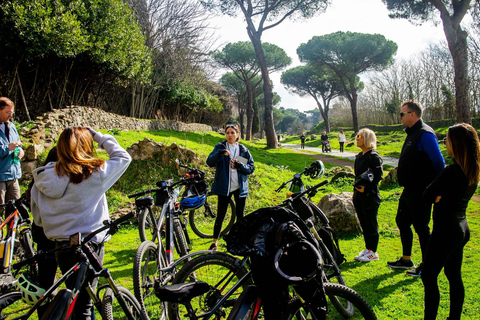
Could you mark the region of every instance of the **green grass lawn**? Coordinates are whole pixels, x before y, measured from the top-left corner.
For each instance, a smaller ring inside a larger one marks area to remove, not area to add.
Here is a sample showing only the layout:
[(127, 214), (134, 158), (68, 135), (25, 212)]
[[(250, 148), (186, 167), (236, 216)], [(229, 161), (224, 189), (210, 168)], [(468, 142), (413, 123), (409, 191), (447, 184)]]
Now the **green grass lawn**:
[[(401, 247), (399, 235), (395, 222), (398, 199), (402, 189), (398, 187), (381, 187), (381, 194), (383, 201), (379, 210), (380, 242), (378, 250), (381, 261), (364, 264), (353, 260), (354, 256), (364, 249), (363, 236), (340, 234), (340, 246), (348, 261), (341, 266), (347, 284), (364, 296), (374, 309), (379, 319), (423, 319), (423, 286), (420, 279), (406, 276), (404, 272), (394, 271), (386, 266), (386, 262), (396, 259), (401, 255)], [(296, 153), (282, 149), (272, 150), (266, 149), (264, 141), (250, 142), (243, 142), (252, 153), (256, 167), (255, 173), (249, 177), (250, 193), (247, 203), (246, 212), (280, 203), (285, 197), (285, 192), (275, 193), (274, 190), (283, 182), (291, 179), (294, 173), (300, 172), (314, 160), (311, 156)], [(140, 190), (153, 187), (158, 180), (169, 178), (179, 179), (171, 164), (164, 164), (154, 160), (134, 161), (128, 170), (107, 195), (111, 211), (127, 206), (130, 201), (127, 195)], [(463, 319), (479, 319), (480, 310), (480, 294), (476, 289), (480, 277), (477, 271), (480, 254), (479, 226), (480, 205), (471, 200), (467, 213), (472, 236), (465, 249), (463, 269), (463, 276), (467, 293), (465, 302)], [(132, 277), (133, 259), (140, 242), (136, 225), (121, 229), (106, 245), (106, 254), (104, 266), (110, 269), (114, 278), (133, 292)], [(194, 150), (203, 161), (216, 143), (224, 139), (216, 133), (190, 133), (166, 131), (157, 132), (122, 132), (115, 137), (125, 147), (146, 137), (169, 144), (173, 142)], [(333, 184), (327, 185), (324, 190), (316, 195), (313, 200), (316, 204), (326, 194), (352, 190), (352, 180), (342, 179)], [(439, 278), (441, 297), (438, 319), (445, 319), (448, 315), (448, 282), (442, 272)], [(210, 241), (198, 238), (191, 232), (194, 251), (208, 249)], [(414, 240), (413, 258), (416, 263), (420, 262), (421, 255), (416, 236)], [(212, 183), (214, 171), (205, 166), (201, 168), (207, 171), (207, 180)], [(15, 312), (25, 311), (23, 304), (18, 304), (13, 307)], [(321, 181), (305, 178), (304, 183), (312, 185)], [(221, 241), (219, 250), (225, 251), (224, 242)], [(395, 151), (394, 147), (388, 145), (385, 150)], [(398, 141), (398, 151), (403, 143)], [(336, 140), (338, 134), (331, 133)], [(383, 140), (385, 136), (379, 136), (379, 141)], [(346, 136), (351, 139), (349, 131)]]

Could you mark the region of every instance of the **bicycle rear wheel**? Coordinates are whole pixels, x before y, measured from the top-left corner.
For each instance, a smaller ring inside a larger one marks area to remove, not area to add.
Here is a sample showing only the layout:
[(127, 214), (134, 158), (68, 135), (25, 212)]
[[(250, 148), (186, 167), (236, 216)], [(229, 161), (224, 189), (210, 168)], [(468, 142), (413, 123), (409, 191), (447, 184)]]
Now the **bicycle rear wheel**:
[[(106, 320), (121, 319), (128, 319), (127, 315), (126, 310), (122, 310), (122, 307), (116, 298), (112, 289), (109, 286), (105, 291), (102, 301), (102, 318)], [(129, 290), (122, 286), (116, 286), (120, 294), (123, 298), (129, 311), (133, 315), (133, 319), (143, 320), (147, 320), (148, 318), (142, 311), (142, 309), (139, 303), (132, 293)]]
[[(173, 284), (190, 282), (195, 281), (203, 281), (209, 284), (211, 288), (208, 292), (191, 300), (193, 309), (197, 310), (197, 314), (207, 312), (213, 307), (224, 294), (248, 272), (245, 267), (239, 267), (239, 260), (233, 256), (223, 253), (218, 252), (216, 253), (199, 256), (188, 262), (181, 268), (174, 279)], [(239, 288), (232, 295), (216, 313), (216, 319), (225, 318), (230, 312), (236, 300), (247, 286), (253, 284), (250, 278)], [(168, 308), (168, 320), (180, 320), (186, 312), (185, 306), (174, 303), (169, 303)], [(237, 272), (231, 279), (229, 277)]]
[[(213, 232), (215, 221), (217, 216), (218, 196), (213, 194), (209, 193), (203, 206), (195, 210), (191, 210), (189, 213), (189, 222), (192, 229), (195, 234), (202, 238), (213, 238)], [(235, 222), (235, 205), (234, 200), (230, 199), (225, 218), (222, 224), (220, 237), (228, 232)]]
[[(140, 304), (143, 312), (152, 319), (165, 319), (166, 311), (164, 305), (154, 294), (154, 285), (155, 281), (162, 281), (162, 275), (165, 275), (160, 272), (161, 267), (158, 263), (159, 253), (159, 249), (157, 245), (150, 241), (144, 241), (137, 250), (134, 261), (133, 274), (133, 280), (135, 296)], [(159, 260), (164, 261), (162, 255)]]

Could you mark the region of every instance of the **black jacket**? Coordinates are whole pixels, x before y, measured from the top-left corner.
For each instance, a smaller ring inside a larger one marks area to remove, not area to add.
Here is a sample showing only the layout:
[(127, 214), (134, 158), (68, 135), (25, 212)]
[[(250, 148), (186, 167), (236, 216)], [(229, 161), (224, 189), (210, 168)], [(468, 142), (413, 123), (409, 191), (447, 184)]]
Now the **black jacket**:
[(360, 175), (369, 169), (373, 172), (374, 176), (372, 182), (365, 181), (365, 183), (359, 182), (359, 185), (364, 185), (365, 189), (363, 193), (361, 193), (354, 189), (354, 197), (357, 196), (371, 197), (375, 199), (379, 203), (381, 198), (380, 197), (378, 184), (383, 178), (383, 162), (376, 150), (370, 150), (364, 154), (361, 152), (357, 154), (355, 160), (354, 169), (356, 180), (360, 179)]
[(428, 132), (435, 134), (434, 130), (420, 119), (416, 124), (409, 128), (405, 129), (407, 136), (403, 145), (398, 164), (398, 181), (400, 186), (411, 188), (422, 192), (433, 180), (435, 177), (435, 171), (431, 160), (425, 152), (417, 150), (417, 143), (423, 133)]
[(475, 185), (468, 186), (467, 180), (463, 171), (457, 163), (455, 163), (446, 167), (441, 171), (432, 183), (428, 186), (423, 195), (425, 202), (434, 203), (437, 196), (442, 196), (439, 202), (434, 204), (433, 216), (434, 222), (451, 222), (465, 219), (467, 206), (475, 191), (477, 186)]

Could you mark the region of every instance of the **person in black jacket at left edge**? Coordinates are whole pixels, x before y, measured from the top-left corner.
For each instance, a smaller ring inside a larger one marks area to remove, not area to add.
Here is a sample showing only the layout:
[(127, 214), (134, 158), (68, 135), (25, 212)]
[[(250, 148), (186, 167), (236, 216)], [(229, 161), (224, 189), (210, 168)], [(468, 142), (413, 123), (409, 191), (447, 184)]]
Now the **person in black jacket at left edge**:
[(245, 208), (246, 200), (249, 191), (248, 186), (248, 175), (254, 172), (255, 168), (253, 159), (250, 153), (246, 147), (238, 142), (240, 137), (240, 132), (237, 124), (232, 123), (225, 126), (226, 141), (218, 143), (208, 157), (206, 162), (209, 167), (216, 167), (215, 179), (211, 191), (214, 194), (218, 195), (218, 203), (217, 216), (215, 222), (213, 237), (214, 238), (210, 250), (217, 250), (217, 242), (220, 235), (222, 225), (232, 195), (234, 196), (236, 211), (235, 213), (237, 221), (243, 217)]

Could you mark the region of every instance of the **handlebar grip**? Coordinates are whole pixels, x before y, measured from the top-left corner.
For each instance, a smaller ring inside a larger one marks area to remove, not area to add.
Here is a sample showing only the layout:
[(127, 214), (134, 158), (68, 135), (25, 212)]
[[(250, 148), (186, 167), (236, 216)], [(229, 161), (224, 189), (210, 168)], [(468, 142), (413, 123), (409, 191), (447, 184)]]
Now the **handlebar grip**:
[(142, 195), (146, 194), (146, 191), (142, 191), (140, 192), (129, 195), (128, 194), (128, 198), (135, 198)]
[(327, 184), (328, 184), (329, 180), (327, 180), (329, 179), (325, 180), (321, 182), (313, 187), (311, 189), (315, 188), (316, 189), (321, 187)]
[(131, 212), (113, 221), (112, 222), (113, 225), (119, 225), (124, 222), (134, 217), (136, 212), (132, 211)]

